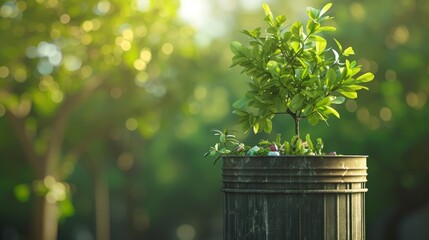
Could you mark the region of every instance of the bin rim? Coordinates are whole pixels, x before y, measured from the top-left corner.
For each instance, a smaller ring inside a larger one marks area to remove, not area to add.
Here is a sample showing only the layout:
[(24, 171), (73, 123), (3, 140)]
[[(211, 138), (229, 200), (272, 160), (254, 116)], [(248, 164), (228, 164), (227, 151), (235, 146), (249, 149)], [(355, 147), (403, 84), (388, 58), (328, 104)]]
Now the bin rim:
[(248, 155), (225, 155), (221, 157), (224, 158), (367, 158), (370, 156), (368, 155), (282, 155), (278, 156), (252, 155), (254, 156)]

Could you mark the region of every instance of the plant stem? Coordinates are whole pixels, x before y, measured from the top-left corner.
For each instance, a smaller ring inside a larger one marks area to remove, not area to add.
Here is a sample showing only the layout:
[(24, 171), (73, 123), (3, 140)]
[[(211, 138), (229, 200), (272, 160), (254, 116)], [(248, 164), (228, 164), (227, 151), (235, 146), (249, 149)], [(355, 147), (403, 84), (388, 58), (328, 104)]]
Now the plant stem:
[(293, 119), (295, 124), (295, 135), (299, 137), (297, 138), (300, 138), (300, 120), (303, 118), (295, 112), (293, 112), (289, 109), (287, 109), (287, 111), (285, 113), (290, 115)]
[(295, 114), (292, 115), (292, 116), (294, 120), (295, 124), (295, 133), (299, 140), (300, 138), (300, 122), (301, 118)]

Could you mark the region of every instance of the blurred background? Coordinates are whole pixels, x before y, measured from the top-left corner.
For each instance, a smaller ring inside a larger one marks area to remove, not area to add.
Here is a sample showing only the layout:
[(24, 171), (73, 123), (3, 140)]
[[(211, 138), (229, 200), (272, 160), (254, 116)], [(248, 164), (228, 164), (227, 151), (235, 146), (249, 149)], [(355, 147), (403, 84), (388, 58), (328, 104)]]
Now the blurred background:
[[(0, 0), (0, 239), (96, 239), (201, 240), (222, 239), (223, 196), (220, 190), (221, 185), (220, 164), (213, 166), (213, 159), (204, 159), (203, 155), (216, 140), (210, 129), (237, 128), (231, 105), (245, 91), (246, 77), (240, 75), (240, 68), (229, 69), (232, 56), (228, 44), (234, 40), (246, 40), (238, 31), (258, 27), (264, 17), (260, 0), (85, 0), (33, 0)], [(370, 92), (361, 92), (358, 101), (349, 100), (338, 108), (342, 120), (331, 118), (328, 126), (322, 123), (312, 130), (304, 123), (302, 133), (312, 132), (313, 138), (324, 137), (326, 151), (348, 154), (368, 154), (369, 178), (366, 205), (368, 239), (428, 239), (429, 213), (429, 161), (426, 156), (429, 145), (429, 108), (427, 104), (429, 89), (429, 2), (425, 0), (335, 1), (329, 15), (335, 16), (333, 23), (338, 29), (332, 35), (345, 45), (352, 46), (364, 71), (372, 71), (376, 76), (369, 86)], [(275, 15), (286, 14), (290, 22), (306, 18), (306, 6), (321, 8), (327, 1), (294, 0), (286, 1), (268, 1)], [(289, 139), (293, 133), (293, 124), (287, 119), (282, 119), (272, 133), (280, 132)], [(239, 136), (243, 141), (254, 142), (271, 137), (264, 134)]]

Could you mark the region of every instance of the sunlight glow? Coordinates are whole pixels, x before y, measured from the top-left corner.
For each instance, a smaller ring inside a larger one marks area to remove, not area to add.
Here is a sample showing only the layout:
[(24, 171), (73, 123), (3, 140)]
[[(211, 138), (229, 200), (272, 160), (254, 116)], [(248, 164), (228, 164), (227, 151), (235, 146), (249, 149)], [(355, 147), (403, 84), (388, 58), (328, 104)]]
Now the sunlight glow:
[(190, 24), (194, 27), (198, 29), (204, 27), (204, 26), (209, 19), (210, 15), (209, 2), (206, 0), (195, 1), (191, 0), (181, 0), (181, 5), (179, 9), (179, 15), (182, 19)]
[(64, 67), (69, 71), (75, 71), (80, 69), (82, 65), (82, 60), (79, 58), (73, 55), (66, 55), (64, 59)]
[(147, 27), (145, 25), (142, 25), (138, 26), (135, 30), (135, 32), (136, 36), (142, 38), (146, 36), (148, 32)]
[(127, 152), (123, 152), (118, 158), (117, 163), (118, 168), (122, 170), (123, 171), (127, 171), (131, 169), (133, 167), (134, 163), (134, 157), (131, 153)]
[(133, 65), (136, 70), (140, 71), (145, 70), (147, 65), (146, 62), (141, 59), (138, 59), (134, 61)]
[(369, 109), (363, 108), (359, 108), (357, 111), (357, 117), (360, 122), (364, 123), (368, 123), (370, 119), (370, 114), (368, 110)]
[(386, 71), (385, 74), (385, 78), (390, 81), (392, 81), (396, 80), (396, 72), (393, 70), (390, 69)]
[(194, 95), (195, 99), (199, 101), (205, 99), (207, 96), (207, 88), (203, 86), (199, 86), (194, 89)]
[(384, 107), (380, 109), (380, 118), (384, 121), (390, 121), (392, 117), (392, 113), (390, 109), (391, 108), (386, 107)]
[(51, 100), (56, 103), (61, 103), (63, 101), (64, 95), (62, 91), (58, 89), (54, 89), (51, 93)]
[(124, 37), (120, 36), (115, 39), (115, 42), (117, 46), (122, 47), (120, 48), (124, 51), (127, 51), (131, 49), (131, 43), (130, 41), (125, 39)]
[(7, 18), (17, 18), (20, 14), (20, 10), (17, 5), (15, 1), (7, 1), (7, 2), (3, 4), (0, 8), (0, 17)]
[(71, 21), (70, 15), (66, 14), (62, 14), (60, 17), (60, 21), (62, 24), (66, 24), (70, 22), (70, 19)]
[(13, 75), (15, 80), (22, 83), (22, 82), (26, 81), (27, 77), (27, 72), (25, 67), (23, 66), (16, 66), (15, 70)]
[(93, 73), (93, 69), (90, 67), (92, 66), (87, 65), (83, 66), (80, 70), (80, 76), (83, 78), (87, 78), (91, 77)]
[(133, 8), (142, 12), (148, 11), (150, 8), (150, 1), (148, 0), (136, 0), (132, 2), (132, 6)]
[(269, 1), (265, 0), (239, 0), (240, 7), (241, 7), (248, 11), (254, 11), (260, 9), (263, 3), (265, 2), (269, 3)]
[(150, 62), (152, 58), (152, 54), (150, 49), (148, 48), (143, 48), (140, 52), (140, 59), (147, 63), (149, 63)]
[(406, 96), (406, 102), (409, 106), (413, 108), (418, 109), (422, 108), (426, 103), (427, 101), (427, 97), (426, 93), (422, 92), (414, 93), (416, 92), (408, 92)]
[(113, 87), (110, 91), (110, 96), (114, 99), (119, 99), (122, 95), (122, 89), (118, 87)]
[(4, 78), (8, 77), (9, 73), (9, 71), (8, 67), (4, 66), (1, 66), (0, 69), (0, 78)]
[(82, 29), (87, 32), (91, 32), (89, 31), (93, 30), (94, 26), (93, 22), (88, 20), (86, 21), (84, 21), (82, 25)]
[(39, 43), (37, 47), (38, 56), (41, 57), (47, 57), (50, 64), (56, 66), (58, 66), (61, 62), (62, 58), (62, 54), (59, 48), (54, 44), (42, 41), (42, 42)]
[(366, 12), (364, 8), (360, 3), (355, 2), (350, 5), (350, 12), (352, 16), (355, 20), (357, 22), (362, 22), (364, 21), (366, 16)]
[(230, 14), (226, 11), (232, 11), (232, 9), (226, 9), (221, 13), (216, 13), (210, 9), (212, 9), (219, 6), (215, 6), (216, 2), (208, 0), (201, 0), (197, 1), (193, 0), (181, 0), (180, 2), (181, 4), (179, 10), (179, 17), (185, 22), (191, 25), (196, 31), (195, 40), (197, 44), (201, 46), (205, 46), (209, 45), (213, 38), (222, 37), (231, 25), (229, 21), (230, 19)]
[(99, 1), (95, 7), (94, 8), (94, 13), (101, 16), (105, 15), (109, 12), (111, 7), (111, 3), (109, 1), (103, 0), (104, 1)]
[(126, 128), (130, 131), (135, 131), (138, 127), (138, 123), (137, 119), (133, 118), (130, 118), (126, 120), (125, 124)]
[(194, 239), (196, 234), (195, 229), (194, 227), (188, 224), (183, 224), (177, 228), (177, 235), (180, 240), (192, 240)]
[(355, 112), (357, 110), (358, 106), (356, 101), (354, 100), (346, 100), (345, 105), (346, 110), (350, 112)]
[(122, 33), (122, 35), (124, 38), (125, 39), (131, 41), (133, 40), (134, 36), (134, 32), (132, 30), (128, 28), (129, 29), (124, 29)]
[(172, 54), (172, 53), (174, 50), (174, 46), (170, 43), (167, 43), (163, 44), (161, 49), (164, 54), (168, 55)]
[(400, 25), (396, 27), (393, 34), (393, 39), (394, 39), (396, 43), (401, 44), (405, 44), (409, 39), (410, 35), (409, 31), (407, 27), (403, 25)]

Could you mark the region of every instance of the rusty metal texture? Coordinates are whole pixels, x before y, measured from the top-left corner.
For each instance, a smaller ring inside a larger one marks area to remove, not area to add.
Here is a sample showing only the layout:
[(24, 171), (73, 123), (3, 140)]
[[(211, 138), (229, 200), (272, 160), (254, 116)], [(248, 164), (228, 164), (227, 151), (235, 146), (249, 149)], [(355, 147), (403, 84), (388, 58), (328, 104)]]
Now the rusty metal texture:
[(312, 240), (365, 240), (365, 198), (367, 175), (366, 156), (282, 156), (278, 157), (252, 156), (224, 156), (222, 169), (224, 200), (224, 240), (284, 240), (288, 239), (299, 240), (303, 239)]

